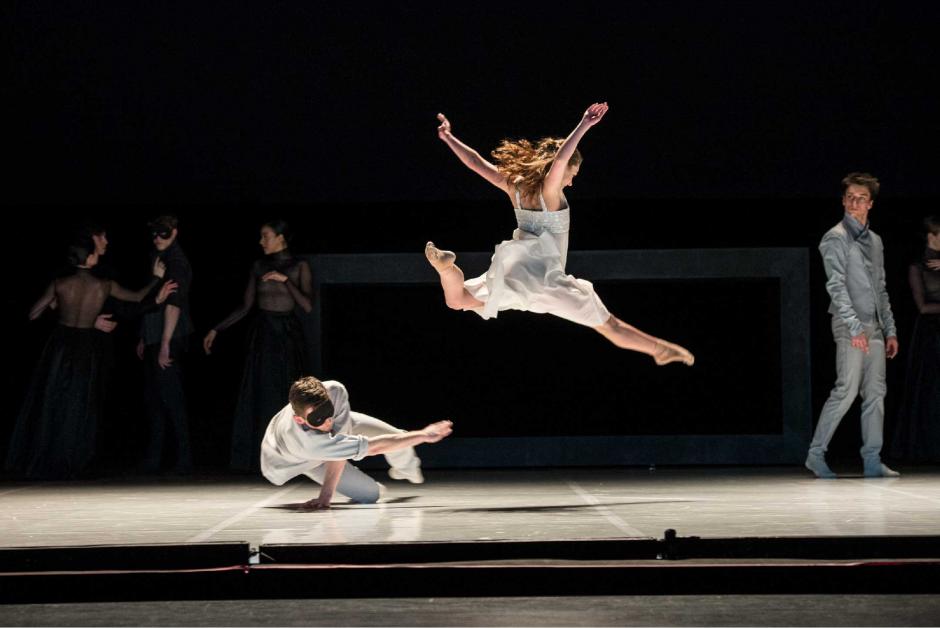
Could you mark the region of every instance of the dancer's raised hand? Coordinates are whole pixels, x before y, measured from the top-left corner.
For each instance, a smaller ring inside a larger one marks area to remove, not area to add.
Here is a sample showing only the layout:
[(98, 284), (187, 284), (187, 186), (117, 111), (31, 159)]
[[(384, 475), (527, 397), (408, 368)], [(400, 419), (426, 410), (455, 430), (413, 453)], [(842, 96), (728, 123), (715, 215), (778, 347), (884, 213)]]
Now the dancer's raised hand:
[(451, 134), (451, 125), (447, 118), (442, 113), (438, 113), (437, 116), (438, 120), (442, 123), (437, 128), (438, 135), (441, 140), (445, 140), (447, 136)]
[(452, 134), (451, 124), (443, 113), (438, 113), (437, 117), (440, 123), (437, 129), (438, 136), (445, 144), (460, 160), (465, 166), (479, 175), (495, 186), (508, 193), (507, 176), (499, 171), (497, 167), (481, 156), (479, 152), (462, 142)]
[(158, 257), (154, 259), (152, 271), (153, 276), (160, 278), (164, 278), (166, 270), (166, 266), (164, 262)]
[(582, 123), (588, 126), (592, 126), (598, 123), (606, 113), (609, 107), (605, 101), (604, 103), (595, 103), (588, 107), (583, 116)]
[(288, 277), (284, 274), (277, 271), (269, 271), (262, 276), (262, 281), (273, 281), (283, 283), (287, 281)]
[(422, 431), (425, 434), (425, 443), (434, 443), (438, 442), (452, 433), (453, 429), (452, 430), (453, 423), (448, 420), (444, 420), (433, 423), (425, 427)]

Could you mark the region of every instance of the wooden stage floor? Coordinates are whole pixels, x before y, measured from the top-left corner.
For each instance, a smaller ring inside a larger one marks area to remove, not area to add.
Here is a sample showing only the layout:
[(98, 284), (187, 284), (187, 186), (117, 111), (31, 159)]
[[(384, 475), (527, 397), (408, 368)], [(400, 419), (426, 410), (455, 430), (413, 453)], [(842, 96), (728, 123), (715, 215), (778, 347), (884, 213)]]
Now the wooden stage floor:
[(318, 493), (318, 487), (303, 477), (277, 488), (258, 477), (125, 478), (69, 483), (0, 483), (0, 525), (4, 547), (40, 547), (109, 544), (198, 543), (241, 540), (255, 547), (266, 544), (319, 544), (513, 540), (526, 541), (570, 541), (621, 538), (662, 538), (665, 529), (675, 529), (680, 536), (737, 537), (915, 535), (940, 535), (940, 470), (910, 469), (897, 479), (864, 479), (859, 475), (819, 481), (800, 468), (696, 468), (622, 469), (426, 470), (426, 484), (415, 485), (389, 480), (383, 472), (371, 472), (388, 487), (387, 503), (354, 505), (338, 498), (329, 512), (304, 512), (295, 507)]

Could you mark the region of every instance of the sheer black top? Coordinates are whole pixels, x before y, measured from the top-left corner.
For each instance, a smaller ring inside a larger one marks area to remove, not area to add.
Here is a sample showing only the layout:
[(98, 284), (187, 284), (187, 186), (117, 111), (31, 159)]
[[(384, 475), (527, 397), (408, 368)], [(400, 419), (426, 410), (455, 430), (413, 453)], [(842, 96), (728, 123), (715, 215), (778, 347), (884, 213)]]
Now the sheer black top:
[[(242, 305), (213, 328), (217, 331), (221, 331), (242, 320), (256, 304), (261, 311), (280, 313), (291, 312), (297, 305), (308, 313), (312, 308), (312, 273), (307, 261), (294, 257), (289, 251), (285, 250), (259, 259), (252, 265), (245, 290)], [(264, 275), (272, 271), (287, 276), (287, 281), (263, 280)]]

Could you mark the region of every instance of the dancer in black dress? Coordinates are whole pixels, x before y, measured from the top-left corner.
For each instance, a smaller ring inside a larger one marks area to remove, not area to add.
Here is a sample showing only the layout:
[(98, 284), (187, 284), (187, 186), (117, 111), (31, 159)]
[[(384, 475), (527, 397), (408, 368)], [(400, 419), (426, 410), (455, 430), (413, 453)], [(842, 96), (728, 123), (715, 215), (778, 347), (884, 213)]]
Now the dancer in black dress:
[(292, 255), (289, 249), (291, 235), (287, 222), (275, 220), (262, 225), (260, 244), (266, 256), (255, 262), (250, 271), (241, 306), (207, 333), (203, 342), (204, 351), (209, 355), (218, 333), (243, 319), (256, 305), (258, 312), (250, 332), (246, 360), (233, 422), (230, 465), (233, 470), (252, 471), (259, 469), (260, 447), (269, 419), (281, 409), (283, 401), (293, 382), (304, 375), (307, 361), (301, 320), (297, 317), (297, 308), (308, 314), (312, 308), (312, 274), (308, 263)]
[(909, 283), (918, 314), (915, 323), (908, 354), (907, 374), (891, 450), (892, 457), (910, 462), (940, 462), (940, 215), (925, 218), (926, 246), (922, 259), (909, 266)]
[[(113, 281), (94, 276), (91, 271), (98, 259), (93, 242), (89, 239), (69, 246), (69, 263), (74, 269), (73, 274), (53, 280), (30, 310), (30, 320), (36, 319), (54, 303), (58, 312), (58, 325), (47, 342), (33, 376), (14, 429), (6, 465), (7, 471), (31, 479), (68, 479), (80, 474), (94, 455), (96, 430), (102, 403), (102, 361), (104, 337), (99, 331), (110, 331), (115, 324), (99, 317), (105, 301), (109, 296), (126, 301), (140, 302), (155, 288), (165, 271), (163, 263), (154, 263), (154, 279), (140, 290), (131, 292)], [(175, 284), (167, 282), (156, 297), (159, 303), (175, 290)]]

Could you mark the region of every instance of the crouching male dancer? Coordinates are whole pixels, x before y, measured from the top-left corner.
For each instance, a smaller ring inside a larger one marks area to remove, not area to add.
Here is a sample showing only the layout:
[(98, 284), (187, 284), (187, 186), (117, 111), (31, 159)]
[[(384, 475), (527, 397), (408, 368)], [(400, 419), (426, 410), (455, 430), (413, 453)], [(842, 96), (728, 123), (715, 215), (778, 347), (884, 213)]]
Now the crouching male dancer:
[(275, 485), (281, 485), (302, 473), (321, 485), (320, 495), (304, 504), (311, 509), (329, 509), (335, 491), (359, 503), (376, 503), (382, 496), (385, 487), (348, 462), (372, 455), (384, 454), (391, 467), (388, 475), (393, 479), (403, 479), (418, 484), (424, 481), (414, 446), (424, 443), (436, 443), (452, 433), (452, 421), (439, 421), (417, 431), (403, 431), (375, 418), (350, 410), (347, 389), (337, 381), (320, 381), (313, 377), (304, 377), (294, 383), (289, 392), (289, 402), (269, 423), (261, 447), (261, 469), (264, 476)]

